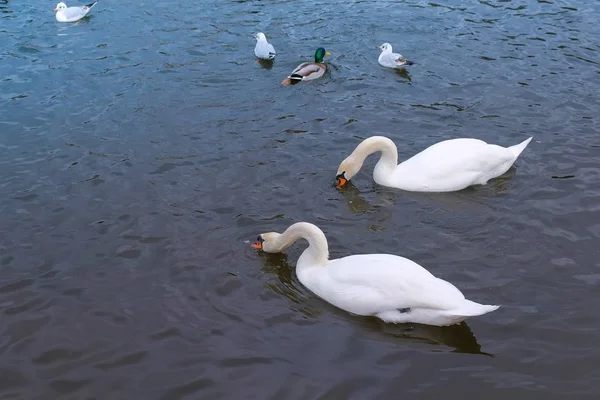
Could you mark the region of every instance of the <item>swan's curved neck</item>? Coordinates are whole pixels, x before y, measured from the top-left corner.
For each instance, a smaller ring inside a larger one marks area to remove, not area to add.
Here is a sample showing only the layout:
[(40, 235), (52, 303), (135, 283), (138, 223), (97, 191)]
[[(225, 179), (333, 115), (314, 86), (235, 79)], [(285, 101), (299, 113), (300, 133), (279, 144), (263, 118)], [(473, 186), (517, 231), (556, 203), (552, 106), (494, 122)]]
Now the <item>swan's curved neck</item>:
[(297, 263), (297, 268), (312, 266), (325, 265), (328, 261), (328, 245), (327, 240), (323, 232), (315, 225), (305, 222), (299, 222), (290, 226), (278, 239), (282, 248), (287, 247), (300, 238), (308, 241), (309, 246), (301, 255)]
[(376, 152), (381, 152), (381, 156), (374, 170), (381, 170), (386, 172), (390, 172), (397, 166), (398, 156), (397, 148), (393, 141), (386, 137), (380, 136), (374, 136), (364, 140), (361, 144), (359, 144), (353, 153), (353, 155), (361, 165), (368, 156)]

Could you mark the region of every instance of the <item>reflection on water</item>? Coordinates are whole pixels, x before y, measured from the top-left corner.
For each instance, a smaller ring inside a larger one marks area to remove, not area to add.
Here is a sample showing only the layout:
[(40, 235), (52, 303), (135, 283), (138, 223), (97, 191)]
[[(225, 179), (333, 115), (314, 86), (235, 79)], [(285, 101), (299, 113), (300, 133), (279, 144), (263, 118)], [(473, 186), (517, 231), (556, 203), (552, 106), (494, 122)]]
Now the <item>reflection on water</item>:
[(265, 282), (265, 286), (277, 293), (285, 296), (293, 302), (297, 304), (301, 304), (306, 292), (298, 287), (302, 287), (295, 275), (294, 268), (288, 264), (287, 258), (287, 254), (283, 253), (268, 253), (261, 251), (256, 251), (264, 261), (264, 265), (262, 269), (265, 273), (277, 276), (278, 280), (276, 283)]
[(396, 69), (395, 71), (397, 75), (404, 79), (407, 83), (410, 82), (411, 82), (411, 77), (409, 71), (405, 68), (401, 68), (403, 69)]
[(260, 59), (256, 59), (257, 63), (263, 68), (267, 70), (271, 70), (273, 68), (274, 64), (274, 60), (268, 60)]
[(412, 324), (408, 326), (388, 324), (380, 324), (380, 331), (398, 338), (414, 340), (436, 345), (440, 344), (454, 349), (453, 351), (460, 353), (466, 353), (493, 356), (490, 354), (482, 351), (481, 347), (471, 329), (465, 321), (460, 324), (444, 327), (439, 327), (416, 324)]
[(366, 212), (370, 210), (370, 205), (368, 201), (361, 196), (361, 192), (357, 187), (353, 185), (352, 181), (348, 181), (342, 188), (338, 189), (346, 203), (348, 207), (351, 212), (357, 214), (361, 214)]

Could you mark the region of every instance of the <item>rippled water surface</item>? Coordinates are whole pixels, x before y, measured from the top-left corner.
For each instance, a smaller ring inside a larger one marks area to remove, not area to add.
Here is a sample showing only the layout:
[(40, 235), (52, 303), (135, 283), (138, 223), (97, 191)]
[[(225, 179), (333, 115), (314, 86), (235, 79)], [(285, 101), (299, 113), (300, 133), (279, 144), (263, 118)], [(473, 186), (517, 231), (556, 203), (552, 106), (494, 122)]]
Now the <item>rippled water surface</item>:
[[(56, 23), (49, 1), (0, 0), (0, 391), (1, 399), (371, 399), (416, 398), (559, 399), (596, 399), (600, 388), (600, 261), (600, 118), (600, 2), (591, 0), (379, 1), (100, 1), (89, 17), (77, 24)], [(503, 305), (499, 310), (456, 327), (397, 326), (347, 314), (319, 300), (299, 283), (292, 268), (306, 244), (298, 242), (283, 255), (264, 255), (246, 243), (264, 231), (281, 230), (300, 219), (318, 224), (328, 236), (332, 258), (357, 253), (387, 252), (407, 256), (460, 288), (471, 300)], [(513, 145), (532, 135), (534, 139), (508, 174), (485, 185), (450, 194), (415, 194), (380, 187), (372, 181), (373, 156), (344, 192), (331, 186), (338, 165), (364, 137), (386, 134), (398, 144), (401, 160), (444, 138), (474, 137), (502, 145)], [(331, 52), (329, 73), (320, 81), (283, 88), (279, 83), (298, 63), (311, 58), (319, 45)], [(385, 41), (416, 63), (409, 70), (397, 73), (377, 65), (378, 46)], [(254, 61), (252, 32), (264, 31), (279, 53), (271, 69)]]

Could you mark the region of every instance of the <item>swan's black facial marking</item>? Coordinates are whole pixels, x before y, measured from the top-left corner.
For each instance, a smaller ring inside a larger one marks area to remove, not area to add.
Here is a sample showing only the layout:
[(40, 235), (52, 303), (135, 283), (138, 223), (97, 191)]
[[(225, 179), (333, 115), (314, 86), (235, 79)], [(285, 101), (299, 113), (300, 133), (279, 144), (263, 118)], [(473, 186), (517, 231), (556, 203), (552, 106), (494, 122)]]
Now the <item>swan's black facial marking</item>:
[(409, 308), (401, 308), (397, 310), (401, 313), (410, 313), (411, 311), (411, 309)]
[(347, 183), (347, 179), (345, 177), (345, 172), (347, 171), (342, 171), (340, 174), (336, 175), (336, 181), (337, 185), (336, 186), (337, 188), (341, 188), (343, 186)]
[(257, 249), (262, 249), (263, 245), (264, 239), (261, 234), (257, 238), (257, 242), (253, 244), (252, 243), (252, 247), (256, 248)]

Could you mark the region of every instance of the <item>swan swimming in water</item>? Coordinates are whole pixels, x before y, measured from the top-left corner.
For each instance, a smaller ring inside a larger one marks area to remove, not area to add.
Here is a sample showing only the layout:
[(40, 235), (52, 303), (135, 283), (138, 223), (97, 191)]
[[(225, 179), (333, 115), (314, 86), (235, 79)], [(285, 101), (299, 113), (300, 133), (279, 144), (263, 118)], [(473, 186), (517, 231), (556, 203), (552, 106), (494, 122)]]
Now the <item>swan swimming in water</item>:
[(299, 257), (296, 267), (296, 273), (300, 282), (317, 296), (335, 306), (353, 314), (364, 316), (375, 316), (386, 322), (397, 323), (416, 323), (440, 326), (456, 324), (469, 317), (482, 315), (500, 308), (495, 305), (483, 305), (466, 299), (460, 290), (447, 281), (437, 278), (418, 264), (406, 258), (388, 254), (371, 254), (353, 255), (333, 260), (329, 259), (327, 239), (322, 231), (315, 225), (305, 222), (299, 222), (292, 225), (282, 233), (272, 232), (260, 234), (253, 246), (269, 253), (280, 253), (297, 240), (306, 239), (309, 245)]
[(439, 142), (429, 147), (398, 165), (398, 153), (396, 145), (389, 138), (382, 136), (373, 136), (362, 141), (348, 157), (339, 165), (336, 176), (338, 188), (342, 187), (359, 172), (366, 158), (371, 154), (381, 152), (381, 157), (374, 169), (373, 176), (375, 182), (381, 185), (416, 192), (448, 192), (461, 190), (469, 186), (478, 184), (482, 185), (507, 172), (532, 139), (531, 137), (516, 145), (505, 148), (497, 145), (489, 144), (479, 139), (465, 138), (452, 139)]

